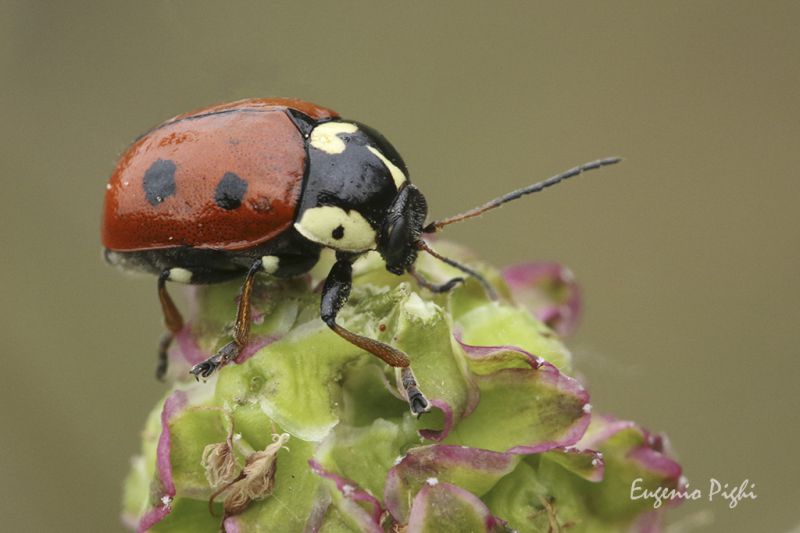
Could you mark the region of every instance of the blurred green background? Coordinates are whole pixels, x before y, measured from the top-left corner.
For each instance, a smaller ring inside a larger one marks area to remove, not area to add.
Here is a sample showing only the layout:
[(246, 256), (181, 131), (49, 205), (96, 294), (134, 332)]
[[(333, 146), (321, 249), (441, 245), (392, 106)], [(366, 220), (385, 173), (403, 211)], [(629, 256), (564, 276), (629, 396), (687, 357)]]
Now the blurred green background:
[(800, 147), (800, 5), (796, 2), (411, 2), (5, 2), (0, 3), (0, 148), (4, 199), (1, 232), (3, 374), (1, 390), (0, 513), (3, 531), (117, 531), (121, 481), (138, 446), (143, 418), (165, 388), (152, 378), (161, 323), (153, 278), (130, 278), (102, 264), (98, 230), (105, 182), (118, 155), (136, 135), (170, 116), (208, 104), (251, 96), (296, 96), (325, 105), (382, 130), (404, 156), (415, 181), (428, 197), (433, 216), (442, 216), (593, 158), (621, 154), (627, 161), (448, 230), (447, 236), (470, 245), (497, 265), (536, 259), (555, 259), (570, 265), (582, 283), (587, 304), (580, 332), (570, 344), (592, 393), (596, 412), (614, 413), (668, 433), (693, 487), (706, 490), (711, 477), (736, 485), (749, 478), (759, 497), (729, 510), (724, 502), (691, 501), (674, 513), (675, 531), (786, 531), (800, 523), (800, 464), (795, 455), (800, 424), (798, 343), (800, 250), (798, 155)]

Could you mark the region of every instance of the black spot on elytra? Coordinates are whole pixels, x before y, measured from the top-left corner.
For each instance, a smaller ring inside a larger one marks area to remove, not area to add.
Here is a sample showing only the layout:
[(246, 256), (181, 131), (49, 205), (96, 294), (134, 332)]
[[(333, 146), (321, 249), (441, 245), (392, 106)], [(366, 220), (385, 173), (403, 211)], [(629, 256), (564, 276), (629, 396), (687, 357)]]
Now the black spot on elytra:
[(176, 187), (175, 182), (175, 178), (176, 164), (170, 160), (157, 159), (144, 174), (143, 183), (146, 198), (149, 203), (154, 206), (158, 205), (168, 197), (175, 194)]
[(232, 172), (226, 172), (216, 187), (214, 199), (215, 203), (220, 207), (227, 210), (232, 210), (240, 207), (243, 198), (247, 190), (248, 183)]
[(333, 230), (331, 235), (334, 239), (339, 240), (344, 237), (344, 229), (342, 225), (339, 225)]

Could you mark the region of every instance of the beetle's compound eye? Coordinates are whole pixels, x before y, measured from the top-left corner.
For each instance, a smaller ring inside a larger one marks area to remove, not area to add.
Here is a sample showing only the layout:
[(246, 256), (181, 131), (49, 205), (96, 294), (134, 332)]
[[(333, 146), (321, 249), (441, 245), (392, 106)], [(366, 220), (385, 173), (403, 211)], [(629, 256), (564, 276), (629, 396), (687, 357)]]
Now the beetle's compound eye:
[(418, 232), (414, 232), (412, 226), (409, 221), (405, 216), (400, 216), (389, 225), (384, 231), (379, 249), (386, 263), (387, 270), (396, 274), (401, 275), (416, 258), (416, 251), (414, 248), (415, 241), (418, 236)]
[(404, 273), (414, 262), (417, 256), (417, 242), (420, 238), (421, 228), (427, 214), (427, 204), (424, 197), (414, 186), (409, 184), (401, 190), (386, 215), (379, 240), (378, 250), (384, 259), (388, 271), (400, 275)]
[(358, 252), (376, 248), (376, 232), (365, 218), (356, 210), (347, 211), (341, 208), (333, 206), (322, 206), (307, 209), (303, 213), (299, 221), (295, 223), (295, 227), (300, 234), (310, 240), (337, 250)]
[(401, 250), (409, 243), (409, 225), (405, 217), (400, 217), (391, 225), (387, 232), (386, 239), (386, 246), (387, 250)]

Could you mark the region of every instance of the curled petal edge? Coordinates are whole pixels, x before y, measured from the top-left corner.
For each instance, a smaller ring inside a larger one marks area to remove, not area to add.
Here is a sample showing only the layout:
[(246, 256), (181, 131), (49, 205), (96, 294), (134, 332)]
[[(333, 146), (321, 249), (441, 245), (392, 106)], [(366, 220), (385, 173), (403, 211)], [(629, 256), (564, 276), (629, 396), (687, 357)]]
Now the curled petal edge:
[[(381, 531), (380, 524), (384, 510), (379, 500), (354, 482), (339, 475), (326, 470), (316, 459), (312, 458), (307, 461), (313, 473), (325, 479), (332, 481), (345, 500), (354, 504), (350, 509), (351, 515), (357, 521), (361, 523), (362, 527)], [(357, 504), (359, 502), (365, 503), (371, 510), (367, 510), (362, 506)], [(367, 517), (367, 523), (364, 523), (363, 517)]]
[[(551, 450), (568, 448), (579, 442), (584, 435), (591, 420), (591, 407), (589, 393), (577, 380), (565, 375), (556, 367), (542, 358), (538, 357), (519, 347), (511, 345), (485, 346), (471, 345), (463, 342), (459, 332), (455, 332), (454, 337), (463, 350), (467, 358), (474, 361), (493, 360), (500, 362), (513, 358), (524, 361), (532, 371), (536, 371), (542, 382), (578, 398), (583, 407), (583, 413), (574, 421), (572, 425), (562, 438), (556, 440), (512, 447), (506, 452), (525, 455), (545, 452)], [(515, 371), (526, 372), (530, 370), (522, 368), (504, 368), (499, 371)], [(486, 375), (476, 375), (477, 380), (490, 378), (492, 374)]]
[(161, 415), (162, 430), (158, 441), (156, 453), (156, 473), (161, 485), (161, 490), (159, 496), (161, 504), (150, 509), (141, 517), (136, 532), (143, 532), (147, 531), (171, 513), (172, 509), (172, 502), (176, 494), (176, 490), (173, 479), (170, 457), (171, 447), (171, 438), (169, 425), (170, 421), (188, 405), (188, 395), (183, 391), (177, 390), (165, 400)]
[(449, 470), (472, 469), (484, 475), (487, 480), (496, 477), (495, 482), (512, 471), (518, 463), (517, 457), (513, 454), (455, 445), (434, 444), (410, 449), (389, 471), (384, 489), (384, 502), (391, 515), (397, 520), (403, 522), (407, 520), (407, 510), (403, 505), (407, 489), (432, 483), (439, 483), (439, 477), (444, 477)]
[(477, 496), (462, 488), (448, 483), (431, 483), (422, 487), (415, 497), (411, 505), (407, 530), (408, 533), (415, 533), (427, 530), (426, 525), (427, 511), (437, 509), (438, 505), (428, 505), (429, 501), (437, 496), (455, 500), (472, 508), (476, 516), (480, 517), (483, 521), (484, 531), (492, 533), (506, 530), (506, 522), (492, 515), (489, 509)]
[[(529, 308), (534, 316), (549, 326), (562, 336), (569, 336), (576, 328), (580, 317), (582, 306), (582, 300), (579, 287), (572, 273), (567, 267), (555, 262), (546, 261), (516, 264), (502, 270), (502, 276), (514, 295), (534, 292), (541, 296), (541, 302), (529, 302), (524, 297), (514, 299), (517, 303)], [(567, 290), (566, 298), (562, 301), (556, 301), (549, 297), (545, 289), (536, 286), (545, 283), (558, 283)]]

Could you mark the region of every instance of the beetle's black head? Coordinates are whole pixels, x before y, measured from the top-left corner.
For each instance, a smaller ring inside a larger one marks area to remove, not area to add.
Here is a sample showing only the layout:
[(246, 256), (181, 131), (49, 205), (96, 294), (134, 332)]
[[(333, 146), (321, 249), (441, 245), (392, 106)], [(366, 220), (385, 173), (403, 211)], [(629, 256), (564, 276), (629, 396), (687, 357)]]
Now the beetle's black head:
[(417, 243), (420, 239), (423, 225), (427, 215), (427, 203), (421, 192), (411, 184), (406, 184), (398, 193), (392, 205), (386, 214), (378, 239), (377, 248), (386, 263), (387, 270), (398, 275), (402, 275), (412, 266), (416, 259), (418, 251)]

